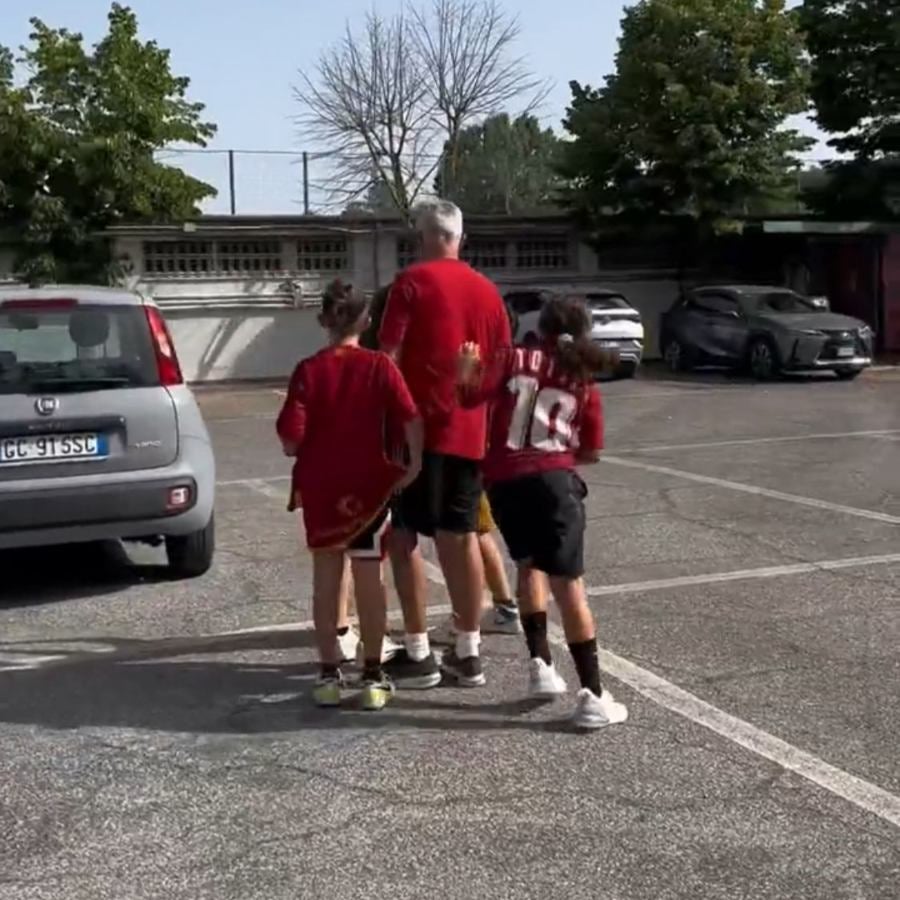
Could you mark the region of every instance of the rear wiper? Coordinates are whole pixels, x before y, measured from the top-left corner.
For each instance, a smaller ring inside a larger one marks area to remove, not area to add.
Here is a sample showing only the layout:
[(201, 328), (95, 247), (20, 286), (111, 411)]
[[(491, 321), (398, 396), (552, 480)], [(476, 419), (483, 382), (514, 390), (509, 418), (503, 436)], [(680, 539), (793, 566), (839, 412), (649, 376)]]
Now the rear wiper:
[(118, 377), (73, 378), (51, 378), (41, 379), (29, 382), (28, 386), (33, 391), (60, 392), (73, 392), (108, 389), (125, 386), (131, 383), (130, 379), (120, 376)]

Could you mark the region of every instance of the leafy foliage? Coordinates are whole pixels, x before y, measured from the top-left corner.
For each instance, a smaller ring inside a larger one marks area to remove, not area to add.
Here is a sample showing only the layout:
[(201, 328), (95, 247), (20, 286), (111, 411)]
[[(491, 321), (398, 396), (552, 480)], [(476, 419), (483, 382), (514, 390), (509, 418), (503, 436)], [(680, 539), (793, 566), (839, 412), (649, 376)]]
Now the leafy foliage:
[(853, 160), (836, 162), (829, 167), (832, 177), (827, 189), (810, 194), (812, 203), (825, 214), (857, 218), (900, 216), (900, 5), (894, 0), (805, 0), (799, 14), (812, 60), (811, 93), (819, 126), (835, 137), (829, 142), (838, 151), (853, 155)]
[(560, 180), (556, 170), (560, 153), (560, 142), (551, 129), (542, 129), (536, 117), (525, 114), (511, 120), (506, 113), (487, 118), (484, 123), (463, 129), (454, 148), (445, 144), (444, 160), (448, 162), (454, 151), (456, 156), (455, 175), (441, 166), (435, 186), (436, 193), (453, 200), (468, 213), (485, 214), (497, 213), (524, 214), (552, 206), (560, 188)]
[(108, 16), (108, 34), (88, 53), (81, 35), (32, 19), (31, 41), (19, 61), (31, 75), (23, 87), (15, 87), (13, 54), (0, 47), (0, 229), (17, 242), (19, 273), (31, 280), (98, 280), (111, 274), (107, 243), (97, 235), (118, 221), (177, 221), (196, 214), (199, 201), (215, 193), (211, 187), (155, 159), (154, 152), (174, 141), (201, 145), (216, 132), (213, 125), (202, 120), (203, 105), (186, 100), (189, 79), (172, 75), (168, 51), (139, 39), (136, 15), (128, 8), (114, 3)]
[(575, 140), (566, 144), (561, 172), (573, 181), (568, 200), (589, 218), (613, 212), (639, 222), (661, 215), (693, 217), (702, 229), (731, 231), (742, 214), (785, 195), (796, 184), (797, 154), (813, 142), (783, 125), (788, 116), (805, 110), (807, 78), (802, 46), (793, 15), (785, 9), (784, 0), (640, 0), (625, 13), (615, 71), (598, 90), (572, 81), (572, 99), (564, 125)]

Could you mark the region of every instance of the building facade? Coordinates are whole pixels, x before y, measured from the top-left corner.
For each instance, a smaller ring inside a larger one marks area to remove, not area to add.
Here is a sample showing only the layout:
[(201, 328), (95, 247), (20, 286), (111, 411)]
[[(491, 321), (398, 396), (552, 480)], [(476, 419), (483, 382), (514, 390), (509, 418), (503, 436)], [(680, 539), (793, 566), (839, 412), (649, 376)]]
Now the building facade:
[[(109, 230), (113, 253), (127, 285), (155, 299), (164, 311), (176, 341), (187, 379), (194, 381), (287, 377), (297, 360), (319, 348), (324, 338), (315, 318), (323, 288), (337, 276), (368, 292), (389, 283), (396, 273), (415, 259), (415, 241), (396, 220), (332, 217), (205, 217), (179, 226), (124, 225)], [(676, 287), (670, 271), (628, 268), (601, 269), (596, 253), (580, 240), (576, 226), (565, 216), (546, 216), (534, 218), (494, 217), (468, 220), (464, 258), (503, 287), (533, 284), (577, 284), (597, 281), (621, 290), (653, 320), (672, 301)]]

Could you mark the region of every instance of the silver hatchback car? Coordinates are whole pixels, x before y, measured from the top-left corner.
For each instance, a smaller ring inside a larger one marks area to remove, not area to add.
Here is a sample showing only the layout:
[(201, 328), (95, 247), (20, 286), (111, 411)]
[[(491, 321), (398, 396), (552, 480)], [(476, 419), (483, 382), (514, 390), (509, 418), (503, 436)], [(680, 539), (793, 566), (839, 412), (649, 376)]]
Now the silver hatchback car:
[(40, 288), (0, 287), (0, 549), (117, 539), (165, 544), (170, 570), (177, 577), (195, 577), (207, 571), (212, 563), (215, 543), (214, 507), (215, 463), (209, 434), (191, 391), (185, 384), (170, 335), (159, 308), (136, 294), (116, 289), (56, 286)]

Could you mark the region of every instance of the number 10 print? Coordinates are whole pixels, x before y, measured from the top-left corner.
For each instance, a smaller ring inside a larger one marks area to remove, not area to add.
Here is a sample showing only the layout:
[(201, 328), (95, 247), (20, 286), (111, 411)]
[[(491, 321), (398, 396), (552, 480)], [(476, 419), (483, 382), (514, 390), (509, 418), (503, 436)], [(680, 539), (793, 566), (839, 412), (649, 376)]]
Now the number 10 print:
[(578, 408), (577, 400), (572, 394), (554, 387), (538, 389), (539, 381), (532, 376), (518, 375), (509, 380), (507, 387), (516, 396), (516, 403), (510, 423), (507, 446), (511, 450), (523, 450), (526, 446), (547, 452), (566, 452), (577, 446), (577, 438), (573, 434), (572, 423)]

